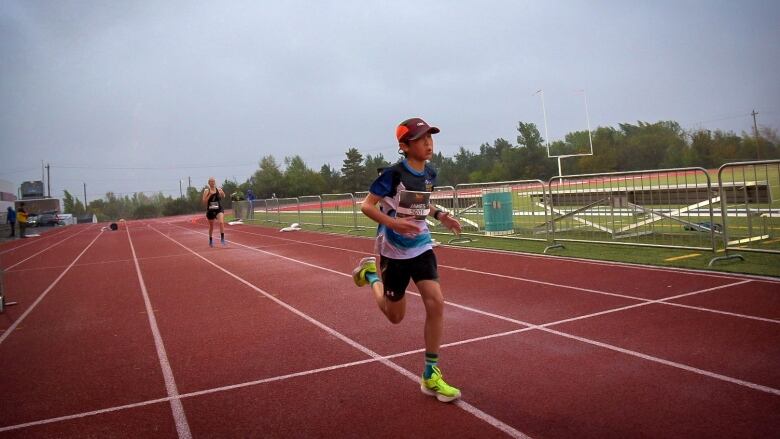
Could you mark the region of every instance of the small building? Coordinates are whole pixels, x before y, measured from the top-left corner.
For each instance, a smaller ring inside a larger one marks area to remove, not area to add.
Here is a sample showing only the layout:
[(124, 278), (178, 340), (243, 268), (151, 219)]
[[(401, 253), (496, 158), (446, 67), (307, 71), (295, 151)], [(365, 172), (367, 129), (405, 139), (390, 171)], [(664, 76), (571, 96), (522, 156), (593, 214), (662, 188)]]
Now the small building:
[(60, 200), (56, 198), (46, 197), (44, 191), (44, 185), (43, 181), (24, 181), (20, 187), (21, 199), (15, 199), (15, 207), (17, 211), (21, 203), (25, 203), (25, 211), (29, 214), (54, 213), (61, 213), (61, 205)]

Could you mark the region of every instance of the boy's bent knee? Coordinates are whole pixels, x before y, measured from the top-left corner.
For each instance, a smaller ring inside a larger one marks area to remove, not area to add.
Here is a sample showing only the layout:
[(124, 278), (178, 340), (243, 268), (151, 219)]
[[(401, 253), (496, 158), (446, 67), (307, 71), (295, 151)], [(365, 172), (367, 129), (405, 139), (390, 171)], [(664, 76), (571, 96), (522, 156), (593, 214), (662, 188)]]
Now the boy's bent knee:
[(384, 313), (389, 321), (394, 324), (399, 324), (403, 319), (405, 315), (406, 306), (405, 305), (405, 298), (401, 300), (396, 302), (385, 301), (383, 309)]

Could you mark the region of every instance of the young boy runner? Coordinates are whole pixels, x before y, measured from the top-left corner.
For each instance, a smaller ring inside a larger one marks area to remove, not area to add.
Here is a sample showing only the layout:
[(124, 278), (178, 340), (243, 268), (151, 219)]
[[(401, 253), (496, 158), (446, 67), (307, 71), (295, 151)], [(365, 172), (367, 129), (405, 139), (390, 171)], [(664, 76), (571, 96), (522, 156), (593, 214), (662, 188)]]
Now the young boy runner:
[(429, 214), (458, 235), (462, 229), (460, 223), (448, 214), (435, 208), (429, 198), (435, 184), (436, 171), (425, 163), (433, 154), (433, 134), (440, 132), (439, 128), (430, 126), (420, 118), (411, 118), (398, 125), (396, 135), (400, 151), (405, 155), (405, 159), (385, 169), (370, 187), (369, 193), (362, 204), (361, 209), (364, 214), (379, 224), (376, 243), (376, 251), (380, 256), (381, 280), (376, 267), (376, 259), (372, 257), (363, 258), (353, 273), (353, 278), (357, 286), (370, 285), (377, 305), (390, 322), (397, 324), (404, 318), (406, 307), (405, 291), (411, 278), (418, 287), (426, 310), (426, 318), (424, 331), (425, 345), (425, 366), (421, 381), (421, 389), (423, 393), (437, 397), (438, 401), (449, 402), (460, 397), (460, 390), (446, 383), (438, 366), (439, 352), (443, 330), (443, 316), (444, 300), (438, 279), (437, 262), (431, 244), (431, 236), (424, 218)]

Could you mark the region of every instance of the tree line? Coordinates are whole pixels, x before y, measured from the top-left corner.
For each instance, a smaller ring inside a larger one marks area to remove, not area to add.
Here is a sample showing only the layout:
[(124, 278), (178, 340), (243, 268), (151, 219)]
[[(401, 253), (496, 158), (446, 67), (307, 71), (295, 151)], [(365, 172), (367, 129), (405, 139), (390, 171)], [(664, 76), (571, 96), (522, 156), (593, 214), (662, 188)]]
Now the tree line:
[[(675, 121), (641, 122), (620, 124), (616, 127), (600, 127), (592, 132), (578, 131), (569, 133), (561, 140), (550, 143), (549, 150), (555, 155), (589, 152), (592, 141), (593, 154), (566, 158), (562, 161), (563, 175), (687, 167), (716, 168), (725, 162), (780, 158), (780, 140), (775, 130), (763, 128), (759, 136), (714, 130), (686, 131)], [(305, 195), (366, 191), (380, 169), (391, 164), (382, 154), (365, 156), (354, 146), (347, 150), (339, 170), (326, 163), (317, 171), (308, 167), (301, 156), (285, 157), (282, 163), (270, 155), (261, 158), (256, 171), (244, 182), (225, 180), (222, 186), (228, 197), (227, 206), (234, 200), (243, 200), (251, 193), (258, 199), (295, 197)], [(430, 164), (438, 171), (438, 185), (531, 179), (546, 180), (559, 173), (557, 161), (548, 157), (548, 146), (534, 123), (518, 122), (515, 143), (499, 137), (491, 143), (483, 143), (476, 152), (462, 147), (451, 158), (435, 152)], [(78, 217), (94, 213), (100, 220), (135, 219), (186, 214), (202, 211), (201, 193), (204, 188), (189, 187), (184, 197), (176, 198), (159, 193), (150, 196), (140, 193), (120, 197), (108, 192), (105, 198), (92, 201), (87, 207), (65, 190), (64, 211)]]

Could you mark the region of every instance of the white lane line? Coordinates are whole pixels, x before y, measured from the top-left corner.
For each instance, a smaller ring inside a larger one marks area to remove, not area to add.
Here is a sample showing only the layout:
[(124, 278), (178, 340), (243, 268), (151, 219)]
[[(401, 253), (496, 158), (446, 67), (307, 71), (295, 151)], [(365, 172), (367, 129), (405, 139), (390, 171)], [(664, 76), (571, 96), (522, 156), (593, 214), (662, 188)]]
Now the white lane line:
[[(633, 308), (649, 304), (659, 304), (671, 306), (698, 310), (704, 312), (726, 315), (741, 318), (777, 324), (780, 324), (780, 320), (773, 319), (756, 316), (723, 311), (709, 308), (680, 304), (669, 301), (693, 295), (696, 295), (738, 285), (754, 282), (751, 278), (740, 281), (695, 291), (658, 299), (653, 299), (633, 298), (643, 303), (641, 303), (618, 308), (614, 310), (621, 310)], [(521, 278), (516, 278), (509, 276), (484, 272), (477, 272), (480, 274), (508, 278), (510, 279), (525, 280)], [(583, 291), (595, 292), (596, 291), (583, 289)], [(613, 312), (613, 310), (609, 310), (606, 312)], [(552, 287), (556, 284), (550, 284)], [(627, 295), (626, 298), (631, 298)]]
[(54, 244), (48, 246), (36, 253), (4, 269), (7, 272), (11, 270), (15, 267), (53, 248), (78, 235), (87, 230), (89, 230), (85, 228), (80, 231), (74, 234), (72, 234), (65, 238), (59, 241)]
[(712, 372), (655, 357), (645, 354), (589, 339), (558, 331), (547, 328), (541, 328), (541, 330), (556, 335), (600, 347), (632, 356), (662, 364), (719, 380), (728, 382), (760, 391), (780, 396), (780, 389), (773, 388)]
[[(482, 275), (498, 277), (526, 282), (542, 284), (548, 286), (557, 287), (592, 293), (601, 294), (639, 301), (643, 302), (643, 304), (661, 304), (676, 307), (695, 309), (700, 311), (726, 315), (742, 318), (780, 324), (780, 320), (777, 320), (755, 316), (724, 311), (702, 307), (696, 307), (668, 301), (692, 295), (717, 290), (724, 288), (743, 284), (753, 282), (753, 279), (746, 279), (731, 283), (710, 288), (658, 299), (647, 299), (590, 289), (563, 285), (547, 282), (507, 275), (474, 270), (440, 265), (440, 267), (445, 267), (460, 271), (464, 271)], [(633, 305), (626, 308), (636, 307)]]
[(47, 239), (52, 237), (57, 236), (65, 232), (65, 230), (60, 230), (62, 231), (55, 232), (48, 234), (46, 234), (38, 239), (28, 239), (28, 242), (19, 245), (0, 252), (0, 255), (11, 252), (29, 245), (40, 242)]
[[(713, 287), (683, 294), (665, 299), (661, 299), (614, 308), (588, 314), (546, 323), (539, 325), (488, 312), (468, 306), (450, 302), (444, 302), (449, 305), (461, 309), (494, 318), (512, 323), (528, 326), (532, 329), (541, 329), (561, 324), (585, 319), (649, 305), (654, 304), (663, 304), (663, 301), (712, 291), (751, 282), (750, 280), (746, 280), (739, 282)], [(419, 293), (407, 290), (407, 294), (412, 294), (416, 296), (421, 297)], [(773, 323), (777, 323), (777, 321), (769, 321)]]
[(698, 306), (687, 305), (678, 303), (667, 303), (662, 301), (658, 303), (672, 306), (691, 309), (700, 311), (713, 313), (727, 315), (729, 316), (747, 319), (767, 322), (771, 323), (780, 324), (780, 320), (761, 317), (756, 316), (737, 313), (706, 308)]
[[(479, 337), (472, 339), (443, 344), (442, 347), (452, 346), (519, 333), (535, 329), (539, 329), (558, 335), (642, 358), (646, 360), (659, 362), (673, 367), (677, 367), (688, 371), (746, 386), (755, 389), (777, 394), (780, 390), (767, 387), (702, 370), (639, 353), (603, 343), (548, 329), (545, 327), (569, 321), (582, 319), (612, 311), (611, 310), (540, 325), (535, 325), (495, 314), (448, 302), (449, 305), (519, 324), (528, 326), (523, 328), (502, 333)], [(94, 411), (0, 428), (0, 432), (88, 416), (147, 405), (161, 402), (170, 401), (175, 398), (169, 397)], [(416, 350), (347, 364), (343, 366), (333, 366), (316, 370), (314, 371), (324, 371), (369, 362), (399, 357), (424, 351)], [(208, 392), (213, 392), (235, 388), (241, 384), (182, 395), (178, 398), (194, 396)], [(300, 261), (296, 261), (302, 264), (322, 269), (326, 271), (345, 276), (351, 276), (346, 274)], [(242, 244), (237, 244), (250, 249), (293, 261), (297, 260), (268, 252), (264, 252)], [(277, 377), (251, 382), (245, 385), (251, 385), (285, 378)], [(616, 309), (616, 311), (626, 308), (632, 308), (646, 305), (646, 302)], [(314, 373), (309, 371), (289, 375), (285, 377), (294, 377)], [(701, 291), (683, 294), (688, 295), (714, 290), (712, 289), (701, 290)], [(734, 284), (721, 286), (716, 288), (723, 288), (745, 282), (739, 282)], [(663, 299), (658, 301), (676, 298), (676, 297)], [(416, 381), (417, 376), (410, 377)], [(24, 314), (20, 319), (24, 318)]]
[[(597, 290), (542, 281), (506, 275), (479, 271), (465, 268), (449, 266), (440, 264), (439, 267), (491, 276), (502, 277), (510, 279), (523, 281), (557, 287), (612, 296), (639, 301), (648, 299), (637, 298), (637, 297)], [(242, 233), (262, 237), (267, 237), (281, 240), (290, 241), (291, 244), (295, 243), (304, 245), (308, 245), (364, 255), (369, 255), (373, 254), (363, 251), (355, 250), (339, 247), (301, 241), (257, 234), (249, 232), (239, 231)], [(254, 247), (242, 245), (253, 250), (262, 250), (269, 247)], [(275, 256), (284, 257), (274, 253), (267, 252)], [(188, 231), (187, 227), (177, 226)]]
[[(621, 267), (641, 270), (680, 273), (696, 276), (719, 278), (731, 280), (741, 280), (746, 279), (761, 280), (776, 283), (780, 282), (777, 278), (757, 275), (716, 273), (708, 271), (674, 267), (656, 267), (624, 262), (591, 260), (557, 255), (548, 255), (524, 252), (495, 249), (488, 249), (450, 245), (446, 245), (442, 247), (452, 251), (475, 252), (506, 255), (518, 258), (526, 258), (549, 260), (563, 260), (577, 264), (596, 265), (611, 267), (617, 266)], [(298, 242), (302, 244), (309, 244), (306, 242), (278, 237), (271, 235), (254, 233), (236, 229), (231, 230), (262, 237)], [(361, 239), (373, 239), (364, 237), (307, 230), (311, 233), (340, 236), (344, 238)], [(247, 227), (263, 227), (265, 226), (252, 224)]]
[(96, 235), (96, 236), (73, 261), (38, 297), (24, 313), (15, 321), (11, 325), (0, 337), (0, 344), (2, 344), (7, 337), (11, 334), (18, 325), (22, 323), (25, 319), (36, 307), (43, 299), (76, 263), (96, 241), (102, 234), (102, 232)]
[[(746, 279), (741, 281), (681, 294), (657, 300), (649, 300), (639, 303), (585, 315), (539, 325), (534, 324), (488, 312), (451, 302), (445, 301), (447, 305), (483, 315), (518, 324), (528, 326), (525, 330), (536, 329), (560, 335), (567, 333), (549, 329), (548, 327), (559, 324), (639, 307), (655, 304), (666, 304), (666, 301), (708, 292), (752, 282), (754, 280)], [(628, 350), (615, 346), (593, 340), (589, 340), (596, 346), (606, 347), (619, 352), (634, 352), (634, 356), (702, 375), (774, 394), (780, 394), (780, 390), (734, 378), (664, 359)], [(256, 251), (301, 264), (351, 278), (351, 274), (339, 272), (331, 269), (262, 250), (249, 247), (233, 241), (233, 244), (251, 248)], [(588, 340), (573, 335), (567, 334), (568, 338), (573, 338), (581, 341)], [(418, 293), (407, 290), (407, 293), (420, 297)]]
[[(616, 293), (543, 281), (520, 277), (445, 265), (440, 264), (439, 267), (450, 269), (456, 271), (462, 271), (492, 277), (498, 277), (548, 286), (610, 296), (647, 303), (657, 303), (669, 306), (685, 308), (746, 319), (761, 321), (780, 324), (780, 320), (778, 320), (702, 307), (697, 307), (667, 301), (690, 295), (686, 293), (682, 296), (673, 296), (661, 299), (648, 299)], [(241, 231), (242, 233), (260, 237), (267, 237), (304, 245), (308, 245), (364, 255), (371, 255), (363, 251), (342, 248), (277, 237)], [(733, 277), (715, 276), (740, 282), (724, 285), (729, 286), (738, 285), (752, 280), (761, 281), (763, 279), (756, 279)], [(241, 245), (251, 250), (262, 251), (268, 254), (283, 258), (283, 256), (263, 250), (270, 247), (256, 247)], [(715, 288), (702, 291), (694, 291), (693, 294), (720, 289)], [(193, 230), (180, 226), (176, 226), (192, 232)]]
[[(414, 374), (401, 367), (332, 328), (322, 323), (305, 313), (295, 308), (237, 275), (204, 257), (190, 248), (152, 227), (160, 234), (226, 274), (242, 283), (312, 324), (356, 349), (417, 383), (419, 378)], [(455, 403), (458, 407), (487, 423), (515, 438), (528, 438), (528, 436), (501, 421), (460, 399)], [(342, 274), (329, 269), (334, 273)]]
[[(110, 260), (93, 262), (81, 263), (76, 264), (75, 267), (104, 266), (114, 264), (125, 264), (132, 261), (132, 259), (116, 259), (114, 260)], [(60, 269), (65, 267), (68, 265), (53, 265), (55, 266), (36, 267), (19, 269), (10, 271), (14, 273), (25, 273), (43, 270)], [(156, 260), (181, 257), (185, 256), (187, 257), (191, 257), (191, 255), (184, 253), (179, 254), (159, 256), (143, 257), (138, 258), (139, 261)], [(4, 272), (9, 274), (9, 271)]]
[(123, 410), (135, 408), (168, 401), (171, 399), (169, 398), (159, 398), (161, 399), (149, 400), (138, 403), (130, 404), (75, 414), (28, 422), (20, 424), (11, 425), (0, 428), (0, 432), (16, 430), (24, 428), (37, 426), (70, 420), (83, 418), (91, 416)]
[[(485, 336), (478, 338), (443, 344), (442, 347), (448, 347), (504, 336), (536, 329), (582, 342), (605, 348), (654, 362), (681, 369), (690, 372), (772, 394), (780, 395), (780, 389), (769, 387), (705, 370), (653, 356), (570, 334), (548, 328), (555, 325), (589, 318), (606, 314), (644, 306), (655, 303), (663, 304), (663, 300), (668, 300), (698, 294), (751, 282), (751, 279), (739, 282), (696, 291), (664, 299), (622, 307), (538, 325), (498, 315), (462, 305), (446, 302), (449, 305), (469, 311), (506, 321), (528, 326), (517, 330)], [(404, 352), (396, 355), (404, 355), (414, 352), (421, 352), (425, 350)], [(419, 296), (418, 293), (408, 291), (406, 292)], [(777, 321), (769, 320), (770, 322), (777, 323)]]
[[(424, 351), (422, 350), (393, 354), (379, 358), (371, 358), (314, 369), (240, 383), (182, 394), (177, 397), (182, 399), (200, 396), (248, 387), (300, 377), (377, 362), (386, 359), (401, 357)], [(4, 427), (0, 427), (0, 432), (8, 431), (87, 417), (96, 415), (141, 407), (159, 403), (170, 402), (175, 397), (165, 397), (91, 411), (23, 423)], [(487, 336), (491, 338), (519, 332), (515, 330)], [(461, 341), (466, 342), (484, 339), (486, 337), (480, 337), (475, 339)]]
[(133, 243), (128, 228), (125, 228), (129, 242), (138, 278), (155, 344), (158, 357), (164, 378), (167, 393), (170, 399), (170, 403), (179, 439), (189, 439), (193, 437), (180, 399), (178, 398), (179, 394), (173, 373), (156, 320), (145, 284)]
[[(513, 332), (517, 333), (535, 329), (615, 351), (650, 361), (673, 367), (697, 374), (772, 394), (780, 395), (780, 390), (770, 387), (731, 377), (695, 367), (626, 349), (620, 347), (555, 330), (548, 328), (552, 326), (634, 308), (655, 304), (663, 304), (663, 301), (704, 293), (720, 289), (752, 282), (752, 280), (744, 280), (742, 281), (682, 294), (672, 297), (603, 311), (549, 323), (537, 325), (483, 312), (477, 309), (447, 302), (447, 304), (466, 310), (512, 322), (530, 326)], [(441, 346), (469, 343), (473, 340), (469, 340), (449, 344)], [(505, 334), (485, 336), (486, 339), (506, 335)], [(756, 318), (774, 323), (780, 323), (775, 320)], [(412, 294), (418, 295), (420, 294), (412, 292)]]
[[(278, 381), (365, 364), (378, 361), (422, 353), (424, 348), (392, 354), (378, 358), (373, 358), (267, 378), (189, 393), (179, 395), (178, 398), (182, 399)], [(450, 305), (481, 314), (525, 326), (519, 329), (442, 344), (441, 348), (457, 346), (520, 333), (538, 329), (543, 330), (547, 327), (570, 321), (579, 320), (594, 316), (629, 308), (647, 305), (643, 303), (562, 320), (541, 325), (536, 325), (461, 305), (448, 303)], [(1, 432), (69, 420), (122, 410), (135, 408), (158, 403), (169, 402), (175, 398), (169, 397), (156, 399), (98, 410), (8, 426), (0, 428)], [(627, 354), (655, 362), (654, 357), (586, 339), (557, 331), (546, 330), (551, 333)], [(758, 390), (776, 394), (777, 390), (703, 370), (701, 374), (712, 378), (724, 380)], [(662, 364), (683, 369), (696, 374), (698, 369), (665, 360), (659, 359)], [(699, 292), (707, 292), (713, 289), (706, 289)], [(411, 294), (419, 295), (409, 290)], [(690, 295), (698, 292), (684, 294)]]

